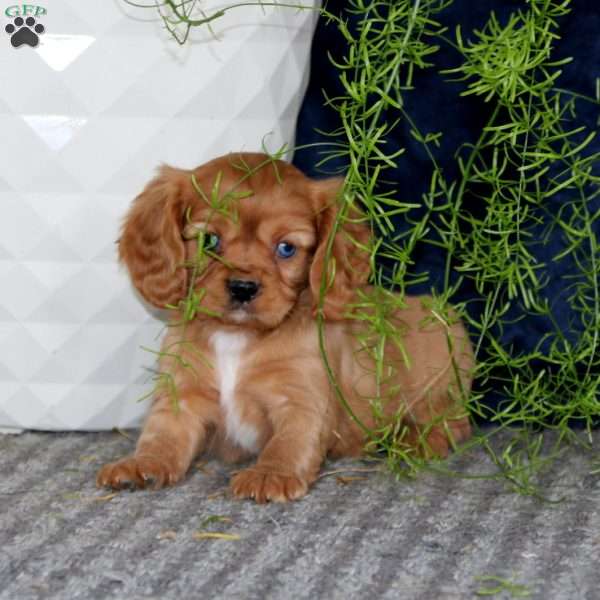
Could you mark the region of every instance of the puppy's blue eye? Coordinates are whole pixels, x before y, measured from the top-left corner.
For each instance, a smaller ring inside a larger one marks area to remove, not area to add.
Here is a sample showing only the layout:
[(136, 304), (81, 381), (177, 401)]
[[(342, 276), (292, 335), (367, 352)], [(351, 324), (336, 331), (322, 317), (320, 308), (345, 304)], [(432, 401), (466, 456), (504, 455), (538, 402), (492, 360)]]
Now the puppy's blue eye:
[(219, 250), (220, 246), (220, 239), (218, 235), (213, 233), (205, 233), (203, 237), (203, 246), (204, 250), (215, 252)]
[(295, 255), (296, 251), (296, 246), (287, 242), (281, 242), (277, 245), (276, 254), (281, 258), (287, 259)]

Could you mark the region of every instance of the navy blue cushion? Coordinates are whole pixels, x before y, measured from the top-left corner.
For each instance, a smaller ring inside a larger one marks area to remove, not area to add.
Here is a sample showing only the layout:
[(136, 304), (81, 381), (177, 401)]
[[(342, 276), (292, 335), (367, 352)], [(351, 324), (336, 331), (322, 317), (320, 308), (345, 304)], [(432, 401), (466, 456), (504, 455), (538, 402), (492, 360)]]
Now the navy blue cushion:
[[(413, 91), (404, 93), (405, 107), (423, 133), (443, 131), (440, 148), (429, 145), (449, 182), (459, 177), (454, 153), (462, 143), (476, 141), (492, 109), (480, 97), (458, 95), (465, 89), (463, 83), (451, 82), (439, 71), (461, 65), (461, 56), (453, 47), (442, 42), (440, 50), (430, 57), (435, 66), (415, 73)], [(341, 160), (329, 162), (323, 167), (316, 167), (328, 149), (318, 145), (332, 140), (318, 131), (331, 132), (339, 126), (336, 111), (324, 105), (324, 93), (333, 98), (342, 91), (336, 71), (327, 55), (339, 58), (346, 53), (346, 44), (335, 25), (321, 18), (313, 40), (310, 81), (298, 120), (296, 145), (300, 147), (295, 154), (294, 163), (309, 176), (320, 177), (333, 173), (343, 173), (345, 166)], [(556, 43), (555, 58), (571, 56), (575, 59), (565, 67), (557, 85), (591, 97), (595, 97), (595, 78), (600, 75), (600, 9), (597, 0), (577, 0), (572, 3), (572, 12), (560, 20), (561, 39)], [(542, 294), (551, 301), (554, 317), (567, 339), (575, 340), (581, 323), (567, 302), (569, 282), (564, 277), (577, 271), (570, 257), (557, 261), (552, 260), (565, 246), (566, 240), (556, 228), (546, 243), (532, 244), (530, 250), (537, 259), (547, 265), (548, 284)], [(396, 169), (386, 174), (401, 200), (418, 202), (429, 186), (432, 166), (422, 146), (409, 134), (410, 126), (403, 121), (388, 141), (387, 151), (403, 146), (407, 152), (398, 159)], [(502, 23), (515, 10), (527, 7), (524, 1), (510, 0), (457, 0), (436, 17), (448, 29), (447, 36), (453, 37), (456, 25), (461, 24), (464, 39), (468, 39), (472, 30), (483, 27), (493, 9)], [(516, 321), (495, 332), (501, 344), (514, 355), (531, 352), (553, 327), (548, 319), (528, 314), (516, 303), (506, 319)], [(421, 243), (415, 253), (416, 271), (430, 274), (427, 282), (410, 288), (409, 293), (423, 293), (442, 287), (446, 257), (443, 251), (430, 244)], [(534, 239), (539, 242), (551, 216), (568, 202), (571, 192), (557, 194), (549, 204), (549, 211), (539, 211), (540, 224), (534, 229)], [(475, 319), (480, 319), (483, 303), (470, 281), (465, 280), (454, 301), (469, 300), (468, 309)], [(583, 101), (577, 101), (578, 121), (594, 130), (599, 116), (598, 105)], [(500, 383), (487, 396), (488, 405), (493, 406), (504, 397)], [(332, 1), (328, 9), (353, 21), (351, 16)], [(482, 200), (467, 198), (466, 210), (477, 211)], [(393, 222), (398, 232), (411, 226), (400, 216)], [(597, 138), (586, 152), (600, 152), (600, 142)], [(589, 206), (592, 213), (600, 208), (600, 197)], [(596, 233), (600, 239), (600, 220), (596, 222)], [(487, 348), (483, 345), (480, 356), (485, 357)], [(498, 377), (503, 378), (505, 374), (498, 372)], [(547, 349), (550, 340), (541, 349)]]

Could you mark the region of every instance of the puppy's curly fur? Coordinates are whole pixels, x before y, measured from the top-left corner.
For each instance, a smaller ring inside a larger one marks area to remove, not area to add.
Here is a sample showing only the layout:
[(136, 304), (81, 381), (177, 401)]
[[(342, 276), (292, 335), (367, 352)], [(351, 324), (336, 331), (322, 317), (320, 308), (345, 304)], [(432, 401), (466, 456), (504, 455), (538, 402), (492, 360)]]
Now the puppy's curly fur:
[[(340, 179), (310, 180), (285, 161), (270, 162), (265, 155), (245, 153), (220, 157), (191, 172), (164, 166), (135, 201), (125, 221), (119, 245), (120, 256), (140, 294), (154, 306), (178, 305), (192, 286), (202, 293), (202, 309), (188, 324), (176, 317), (164, 340), (160, 371), (170, 374), (178, 392), (178, 411), (166, 390), (158, 391), (133, 455), (103, 467), (96, 478), (99, 487), (159, 487), (180, 481), (199, 452), (208, 451), (227, 461), (243, 461), (258, 455), (255, 465), (238, 472), (230, 482), (234, 496), (262, 501), (289, 501), (303, 496), (316, 478), (325, 456), (358, 456), (363, 450), (365, 435), (334, 395), (320, 354), (315, 316), (323, 275), (327, 243), (339, 208)], [(431, 317), (425, 297), (409, 297), (392, 318), (402, 339), (402, 351), (396, 343), (387, 342), (386, 359), (392, 372), (377, 389), (373, 362), (365, 348), (363, 320), (348, 318), (359, 290), (368, 290), (370, 230), (358, 219), (351, 218), (336, 233), (331, 250), (334, 267), (328, 275), (329, 285), (322, 307), (329, 360), (340, 386), (355, 415), (368, 427), (374, 424), (369, 398), (386, 397), (385, 414), (404, 414), (404, 443), (413, 444), (422, 455), (446, 456), (451, 446), (470, 437), (470, 426), (461, 401), (470, 388), (474, 360), (467, 334), (457, 318), (449, 326)], [(212, 256), (200, 271), (193, 267), (200, 231), (213, 243)], [(234, 189), (228, 211), (215, 205), (215, 196)]]

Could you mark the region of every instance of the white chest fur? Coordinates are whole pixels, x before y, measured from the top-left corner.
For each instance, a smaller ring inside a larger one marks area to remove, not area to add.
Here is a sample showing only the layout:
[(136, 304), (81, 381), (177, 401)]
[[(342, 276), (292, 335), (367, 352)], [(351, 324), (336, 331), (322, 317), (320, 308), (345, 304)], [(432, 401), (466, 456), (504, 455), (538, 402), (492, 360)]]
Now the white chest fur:
[(220, 393), (220, 402), (224, 413), (226, 431), (228, 438), (247, 451), (253, 452), (257, 450), (258, 433), (254, 427), (242, 421), (239, 407), (236, 402), (235, 392), (237, 383), (238, 374), (242, 360), (242, 353), (247, 343), (247, 337), (243, 333), (216, 332), (211, 337), (215, 355), (216, 378)]

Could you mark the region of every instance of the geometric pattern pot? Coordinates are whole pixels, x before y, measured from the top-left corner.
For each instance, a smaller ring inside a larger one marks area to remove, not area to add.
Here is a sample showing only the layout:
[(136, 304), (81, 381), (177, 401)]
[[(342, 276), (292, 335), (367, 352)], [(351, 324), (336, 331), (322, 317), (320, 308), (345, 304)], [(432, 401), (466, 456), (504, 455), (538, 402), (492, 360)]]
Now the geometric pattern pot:
[[(18, 18), (15, 6), (0, 15), (0, 208), (0, 427), (7, 429), (92, 430), (138, 425), (148, 403), (136, 401), (150, 390), (154, 356), (141, 347), (156, 348), (164, 324), (137, 297), (116, 258), (115, 242), (125, 210), (161, 162), (190, 168), (227, 151), (260, 149), (263, 139), (271, 150), (292, 143), (296, 116), (304, 92), (315, 12), (253, 7), (234, 10), (212, 24), (215, 37), (206, 29), (195, 31), (186, 45), (178, 46), (163, 29), (154, 10), (134, 8), (119, 0), (63, 0), (39, 7)], [(25, 42), (15, 48), (13, 37), (24, 25), (40, 39), (36, 48)]]

